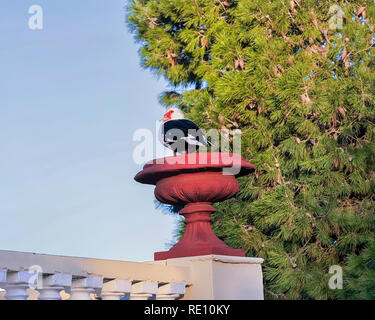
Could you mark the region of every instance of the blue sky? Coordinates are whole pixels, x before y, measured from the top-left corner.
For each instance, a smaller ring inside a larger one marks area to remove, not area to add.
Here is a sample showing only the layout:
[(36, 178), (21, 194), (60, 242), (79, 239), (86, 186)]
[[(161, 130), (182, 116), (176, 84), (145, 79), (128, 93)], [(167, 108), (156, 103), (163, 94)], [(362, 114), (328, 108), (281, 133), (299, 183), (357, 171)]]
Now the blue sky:
[[(165, 250), (175, 228), (176, 217), (163, 214), (154, 207), (153, 187), (137, 184), (132, 178), (142, 168), (132, 160), (132, 152), (137, 143), (132, 140), (133, 131), (141, 127), (154, 131), (156, 120), (161, 118), (164, 109), (158, 103), (158, 95), (167, 88), (167, 83), (141, 68), (137, 45), (125, 24), (125, 0), (16, 0), (1, 0), (0, 34), (1, 38), (0, 60), (0, 250), (28, 251), (53, 254), (139, 261), (152, 260), (154, 251)], [(36, 4), (43, 8), (44, 30), (29, 30), (29, 7)]]

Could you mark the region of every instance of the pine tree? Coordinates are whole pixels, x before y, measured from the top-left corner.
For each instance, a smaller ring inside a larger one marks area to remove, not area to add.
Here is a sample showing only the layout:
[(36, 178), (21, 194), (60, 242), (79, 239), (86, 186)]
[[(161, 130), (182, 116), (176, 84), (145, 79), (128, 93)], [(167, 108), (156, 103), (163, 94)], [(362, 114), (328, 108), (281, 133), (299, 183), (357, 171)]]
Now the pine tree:
[(374, 300), (375, 294), (375, 239), (373, 239), (367, 247), (361, 251), (359, 255), (355, 254), (348, 255), (348, 263), (345, 270), (346, 276), (344, 282), (345, 290), (340, 292), (339, 298), (346, 299)]
[[(141, 45), (140, 53), (142, 66), (166, 78), (175, 89), (161, 93), (160, 102), (166, 106), (175, 105), (187, 112), (187, 117), (206, 129), (215, 128), (230, 134), (235, 127), (242, 130), (242, 155), (256, 167), (256, 173), (240, 179), (241, 190), (236, 198), (217, 204), (213, 227), (216, 233), (232, 247), (245, 249), (248, 256), (264, 257), (265, 297), (272, 299), (374, 299), (375, 163), (375, 10), (374, 1), (250, 0), (133, 0), (129, 7), (128, 23)], [(329, 289), (329, 267), (337, 264), (344, 269), (344, 286), (342, 291)]]

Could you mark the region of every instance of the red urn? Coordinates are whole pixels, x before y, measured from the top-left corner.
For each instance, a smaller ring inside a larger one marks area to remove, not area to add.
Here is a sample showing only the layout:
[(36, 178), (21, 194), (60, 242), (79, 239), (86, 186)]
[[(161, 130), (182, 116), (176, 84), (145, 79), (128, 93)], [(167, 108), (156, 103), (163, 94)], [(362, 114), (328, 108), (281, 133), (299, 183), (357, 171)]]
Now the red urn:
[(231, 198), (239, 191), (239, 185), (235, 177), (246, 175), (255, 170), (254, 166), (246, 161), (240, 155), (225, 153), (214, 152), (210, 153), (193, 153), (158, 159), (148, 162), (141, 171), (135, 176), (135, 180), (140, 183), (156, 185), (155, 196), (162, 203), (174, 205), (185, 205), (179, 213), (185, 217), (186, 229), (181, 240), (168, 251), (154, 253), (154, 260), (162, 260), (181, 257), (207, 255), (211, 254), (235, 256), (245, 256), (245, 252), (241, 249), (233, 249), (228, 246), (213, 233), (211, 226), (211, 214), (217, 210), (210, 204)]

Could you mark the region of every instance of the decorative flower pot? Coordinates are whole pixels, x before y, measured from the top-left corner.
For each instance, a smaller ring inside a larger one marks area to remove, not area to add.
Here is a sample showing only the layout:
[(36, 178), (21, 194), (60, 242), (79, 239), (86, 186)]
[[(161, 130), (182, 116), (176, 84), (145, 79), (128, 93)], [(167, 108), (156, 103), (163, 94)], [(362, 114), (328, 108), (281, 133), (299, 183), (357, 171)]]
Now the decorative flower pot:
[(210, 204), (231, 198), (239, 191), (239, 185), (235, 177), (246, 175), (254, 170), (254, 166), (244, 160), (244, 158), (236, 154), (212, 152), (214, 153), (193, 153), (153, 160), (145, 165), (142, 171), (136, 175), (135, 180), (141, 183), (156, 185), (155, 196), (162, 203), (174, 205), (185, 205), (179, 213), (185, 217), (186, 229), (181, 240), (168, 251), (154, 253), (154, 260), (162, 260), (173, 258), (214, 254), (218, 255), (245, 256), (245, 252), (241, 249), (232, 249), (217, 237), (211, 229), (211, 214), (217, 210)]

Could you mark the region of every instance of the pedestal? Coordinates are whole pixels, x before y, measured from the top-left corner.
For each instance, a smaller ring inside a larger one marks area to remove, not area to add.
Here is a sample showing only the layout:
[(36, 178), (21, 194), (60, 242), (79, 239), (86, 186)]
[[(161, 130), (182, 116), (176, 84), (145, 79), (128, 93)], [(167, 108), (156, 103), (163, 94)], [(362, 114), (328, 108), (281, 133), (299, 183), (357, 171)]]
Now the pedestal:
[(216, 255), (208, 255), (204, 256), (179, 258), (155, 262), (160, 263), (170, 266), (190, 267), (193, 286), (186, 287), (186, 292), (182, 300), (264, 300), (263, 285), (263, 280), (261, 264), (263, 263), (263, 259), (259, 258), (243, 257)]

